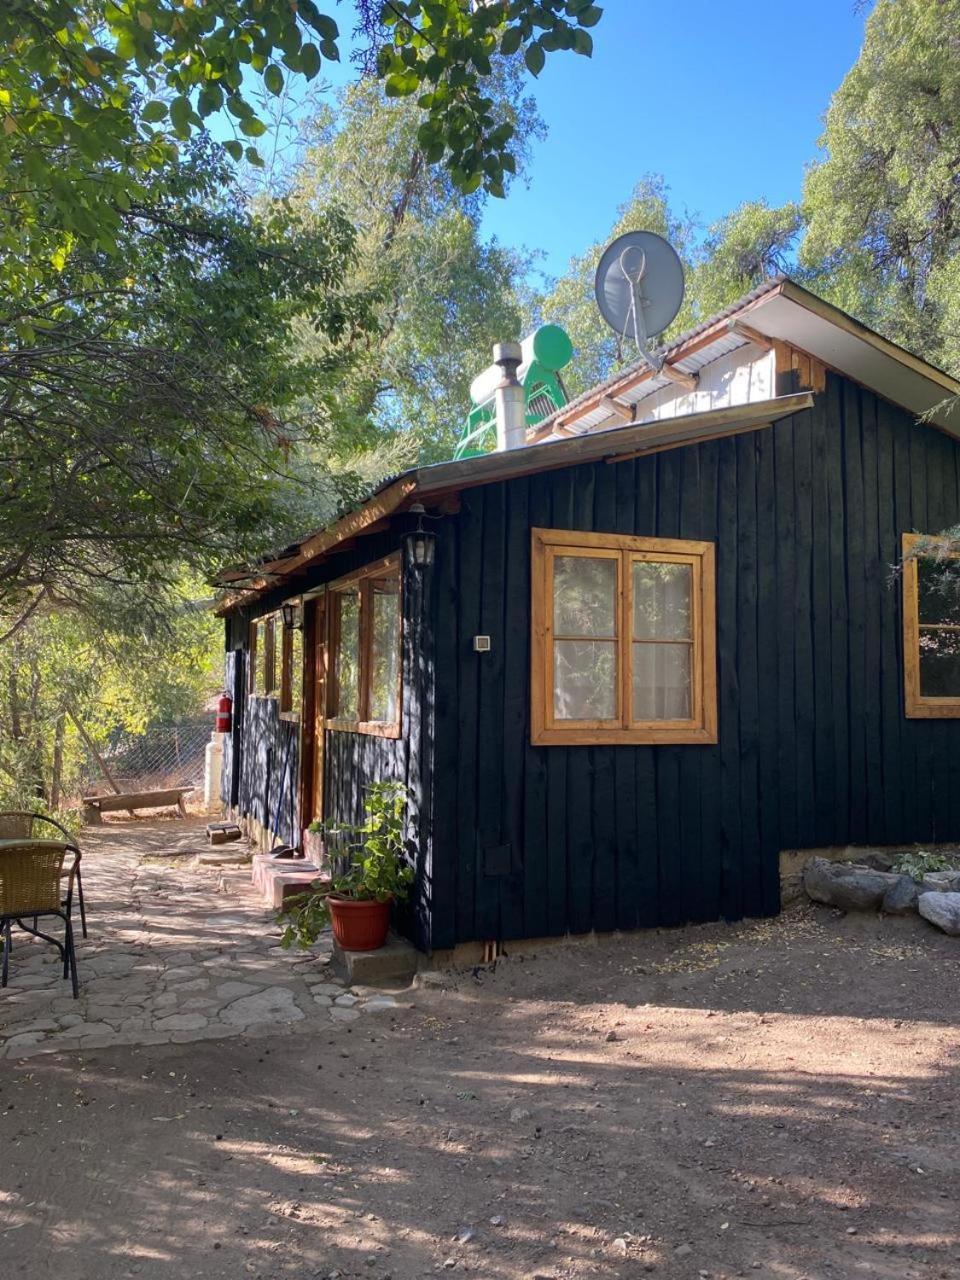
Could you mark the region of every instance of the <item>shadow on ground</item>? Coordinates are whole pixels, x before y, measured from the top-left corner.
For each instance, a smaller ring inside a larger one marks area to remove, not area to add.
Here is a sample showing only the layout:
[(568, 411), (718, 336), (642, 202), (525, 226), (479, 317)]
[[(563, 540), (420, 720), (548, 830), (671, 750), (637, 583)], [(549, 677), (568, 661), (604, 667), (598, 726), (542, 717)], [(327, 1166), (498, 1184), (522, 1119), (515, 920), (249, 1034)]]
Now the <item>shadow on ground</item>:
[(957, 955), (952, 945), (925, 932), (884, 929), (812, 913), (775, 922), (644, 935), (553, 951), (453, 981), (449, 990), (418, 993), (415, 1009), (345, 1027), (269, 1039), (114, 1049), (4, 1064), (1, 1091), (0, 1240), (5, 1274), (103, 1280), (129, 1276), (409, 1278), (467, 1271), (480, 1277), (757, 1276), (773, 1279), (951, 1277), (960, 1273), (954, 1110), (957, 1063)]

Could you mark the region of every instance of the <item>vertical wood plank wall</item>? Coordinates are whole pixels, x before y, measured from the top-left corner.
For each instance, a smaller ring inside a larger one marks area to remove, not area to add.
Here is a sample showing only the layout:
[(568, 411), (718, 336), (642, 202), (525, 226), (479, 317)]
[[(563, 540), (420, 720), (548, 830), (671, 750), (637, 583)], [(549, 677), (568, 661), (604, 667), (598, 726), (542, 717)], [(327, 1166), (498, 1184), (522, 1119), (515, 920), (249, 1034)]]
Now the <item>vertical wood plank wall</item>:
[[(430, 773), (433, 755), (433, 667), (432, 628), (426, 623), (433, 613), (431, 570), (404, 567), (402, 586), (403, 634), (401, 658), (403, 675), (402, 734), (398, 740), (328, 729), (325, 738), (325, 815), (328, 820), (355, 824), (361, 817), (365, 788), (374, 781), (396, 779), (404, 781), (411, 791), (410, 820), (411, 843), (417, 850), (417, 888), (408, 907), (402, 912), (397, 923), (424, 949), (430, 949), (433, 893), (430, 828), (432, 788)], [(299, 724), (280, 718), (278, 698), (246, 697), (244, 680), (251, 613), (238, 613), (227, 621), (227, 672), (239, 672), (238, 729), (230, 744), (231, 763), (239, 756), (239, 780), (235, 804), (242, 815), (254, 817), (270, 830), (280, 803), (279, 839), (297, 845), (300, 840), (300, 816), (297, 811), (300, 746)], [(294, 586), (281, 588), (261, 601), (258, 614), (276, 610), (284, 598), (333, 580), (395, 552), (402, 542), (402, 527), (393, 532), (364, 539), (360, 545), (323, 565), (320, 571)], [(283, 754), (288, 741), (292, 749), (282, 804), (279, 798)]]
[[(439, 522), (433, 624), (436, 726), (430, 914), (432, 946), (775, 913), (779, 906), (778, 856), (781, 849), (960, 838), (960, 721), (907, 721), (903, 714), (900, 590), (893, 574), (903, 531), (935, 532), (960, 520), (960, 445), (844, 379), (832, 375), (813, 409), (761, 431), (615, 464), (593, 464), (464, 491), (460, 516)], [(719, 741), (716, 746), (531, 747), (529, 740), (530, 528), (534, 526), (712, 540), (717, 546)], [(491, 635), (490, 653), (473, 652), (475, 634)]]

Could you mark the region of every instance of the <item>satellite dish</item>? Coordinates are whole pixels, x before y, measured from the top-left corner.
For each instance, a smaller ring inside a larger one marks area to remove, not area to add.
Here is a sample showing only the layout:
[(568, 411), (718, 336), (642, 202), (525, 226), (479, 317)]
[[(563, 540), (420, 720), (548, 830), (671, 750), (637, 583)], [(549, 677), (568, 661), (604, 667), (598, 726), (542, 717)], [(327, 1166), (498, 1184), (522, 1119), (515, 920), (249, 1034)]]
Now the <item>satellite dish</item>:
[(684, 276), (682, 264), (675, 250), (662, 236), (649, 231), (633, 231), (620, 236), (607, 247), (600, 260), (595, 277), (595, 291), (598, 307), (604, 319), (617, 334), (621, 342), (628, 337), (633, 339), (641, 356), (658, 372), (664, 360), (653, 357), (648, 350), (650, 342), (666, 329), (678, 313), (684, 297)]

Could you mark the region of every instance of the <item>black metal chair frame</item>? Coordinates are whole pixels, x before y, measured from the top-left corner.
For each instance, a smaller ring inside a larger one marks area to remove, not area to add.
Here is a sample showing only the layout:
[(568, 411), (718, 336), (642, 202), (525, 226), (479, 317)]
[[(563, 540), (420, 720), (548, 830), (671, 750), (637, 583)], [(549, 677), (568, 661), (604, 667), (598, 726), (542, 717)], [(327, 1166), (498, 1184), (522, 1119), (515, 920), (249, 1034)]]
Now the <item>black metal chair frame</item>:
[[(0, 988), (6, 988), (8, 984), (9, 959), (12, 949), (12, 924), (16, 923), (21, 930), (56, 946), (63, 962), (63, 978), (71, 977), (73, 999), (79, 998), (79, 986), (72, 920), (73, 881), (79, 866), (80, 850), (74, 843), (67, 842), (67, 851), (75, 855), (75, 862), (69, 873), (67, 894), (60, 910), (48, 910), (32, 914), (33, 927), (26, 924), (21, 916), (6, 914), (0, 916), (0, 929), (3, 935), (2, 971), (0, 971)], [(65, 931), (63, 943), (52, 935), (43, 932), (37, 928), (38, 918), (54, 915), (64, 921)]]
[(74, 856), (74, 864), (73, 868), (76, 881), (77, 895), (81, 926), (81, 934), (84, 939), (88, 938), (81, 870), (82, 853), (80, 849), (74, 842), (73, 836), (65, 827), (56, 820), (46, 815), (27, 810), (5, 810), (0, 813), (0, 819), (6, 816), (28, 818), (35, 822), (43, 822), (53, 827), (63, 835), (70, 851)]

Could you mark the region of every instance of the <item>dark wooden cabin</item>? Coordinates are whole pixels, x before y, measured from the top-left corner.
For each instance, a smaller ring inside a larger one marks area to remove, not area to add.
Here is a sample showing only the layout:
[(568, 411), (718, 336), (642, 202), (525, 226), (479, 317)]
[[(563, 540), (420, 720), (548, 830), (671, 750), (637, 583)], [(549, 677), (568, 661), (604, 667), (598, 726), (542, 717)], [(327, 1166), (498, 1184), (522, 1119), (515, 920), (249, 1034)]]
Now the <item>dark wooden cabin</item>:
[[(223, 604), (235, 727), (224, 760), (224, 801), (252, 827), (296, 844), (311, 818), (356, 818), (365, 785), (378, 778), (403, 778), (412, 790), (411, 837), (417, 859), (416, 893), (403, 926), (427, 952), (472, 943), (774, 914), (780, 906), (779, 859), (783, 850), (960, 839), (960, 659), (949, 642), (960, 616), (927, 589), (922, 560), (895, 574), (906, 540), (960, 523), (960, 418), (936, 408), (959, 384), (784, 279), (776, 279), (673, 345), (661, 375), (634, 365), (553, 415), (519, 449), (418, 469), (382, 486), (361, 508), (249, 576)], [(293, 603), (303, 629), (283, 626), (282, 604)]]

